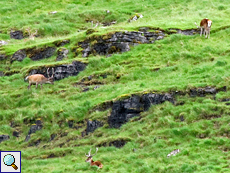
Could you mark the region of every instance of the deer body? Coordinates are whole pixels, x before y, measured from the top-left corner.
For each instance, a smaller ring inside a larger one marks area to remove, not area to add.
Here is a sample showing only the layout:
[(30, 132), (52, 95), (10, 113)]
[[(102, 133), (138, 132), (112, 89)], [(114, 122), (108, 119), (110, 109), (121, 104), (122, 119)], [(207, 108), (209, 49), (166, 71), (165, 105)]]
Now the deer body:
[(91, 166), (98, 166), (98, 168), (103, 168), (103, 164), (99, 161), (93, 161), (92, 157), (88, 157), (86, 161), (87, 162), (89, 162)]
[[(39, 84), (40, 84), (42, 90), (42, 84), (48, 83), (50, 84), (54, 84), (53, 81), (53, 73), (51, 77), (49, 77), (49, 74), (47, 79), (44, 75), (40, 74), (35, 74), (33, 75), (27, 76), (25, 80), (28, 80), (29, 82), (28, 90), (29, 89), (31, 89), (31, 85), (34, 84), (36, 84), (36, 90)], [(47, 70), (47, 75), (48, 73), (49, 67)], [(52, 70), (54, 74), (54, 70), (52, 68)]]
[(200, 23), (200, 28), (196, 23), (195, 21), (195, 23), (196, 27), (201, 29), (200, 36), (202, 36), (203, 32), (203, 28), (204, 30), (204, 35), (206, 35), (206, 39), (208, 37), (209, 38), (210, 37), (210, 33), (212, 22), (211, 20), (206, 18), (207, 19), (202, 19)]
[(92, 157), (95, 155), (96, 155), (96, 154), (98, 150), (98, 148), (96, 148), (96, 153), (94, 155), (91, 155), (91, 148), (90, 150), (87, 156), (87, 154), (85, 155), (89, 158), (85, 159), (87, 160), (85, 161), (90, 163), (90, 166), (96, 166), (99, 168), (97, 169), (102, 168), (103, 168), (103, 164), (99, 161), (93, 161)]

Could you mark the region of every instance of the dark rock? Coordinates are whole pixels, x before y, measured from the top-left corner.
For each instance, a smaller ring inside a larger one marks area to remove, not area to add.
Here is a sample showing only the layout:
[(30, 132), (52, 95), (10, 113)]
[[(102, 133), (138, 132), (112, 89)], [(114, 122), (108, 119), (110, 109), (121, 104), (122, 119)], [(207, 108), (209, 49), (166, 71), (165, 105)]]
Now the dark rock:
[(0, 54), (0, 61), (6, 60), (7, 58), (7, 56), (3, 54)]
[(86, 135), (90, 134), (89, 133), (94, 131), (98, 128), (103, 126), (103, 123), (99, 121), (95, 120), (92, 121), (88, 120), (87, 122)]
[(74, 120), (68, 120), (68, 124), (69, 128), (73, 128), (74, 126)]
[(161, 104), (162, 103), (166, 101), (168, 101), (172, 103), (174, 103), (174, 99), (172, 95), (167, 93), (165, 94), (145, 94), (140, 97), (140, 96), (135, 95), (130, 97), (130, 98), (123, 100), (120, 101), (120, 100), (113, 103), (111, 115), (108, 118), (108, 123), (111, 128), (118, 128), (123, 124), (127, 122), (128, 122), (129, 119), (136, 116), (139, 116), (141, 112), (146, 111), (148, 110), (151, 105)]
[(55, 42), (53, 43), (58, 47), (60, 47), (70, 43), (70, 40), (64, 40)]
[(64, 48), (60, 48), (57, 52), (58, 55), (57, 56), (56, 61), (60, 61), (64, 58), (66, 58), (69, 52), (69, 50)]
[(18, 40), (25, 38), (23, 36), (23, 32), (21, 31), (11, 31), (10, 34), (10, 38), (15, 39), (20, 39)]
[(16, 131), (13, 131), (13, 136), (18, 137), (20, 136), (20, 132)]
[[(152, 32), (137, 32), (135, 31), (131, 32), (125, 31), (127, 32), (117, 32), (111, 35), (105, 36), (105, 38), (102, 37), (104, 36), (94, 38), (90, 38), (82, 42), (78, 42), (78, 46), (82, 48), (82, 55), (83, 57), (87, 57), (91, 54), (97, 55), (96, 54), (109, 56), (110, 55), (114, 53), (130, 51), (130, 46), (132, 46), (145, 43), (152, 43), (157, 39), (163, 39), (165, 35), (162, 31), (156, 32), (158, 33)], [(96, 41), (95, 45), (90, 43), (93, 42)]]
[(0, 143), (6, 140), (9, 140), (10, 138), (10, 136), (8, 135), (0, 135)]
[(93, 47), (92, 49), (98, 54), (101, 55), (106, 55), (107, 53), (108, 48), (108, 44), (102, 43), (96, 43)]
[(147, 111), (151, 105), (155, 105), (160, 104), (166, 101), (168, 101), (174, 104), (174, 99), (172, 95), (167, 93), (165, 94), (158, 94), (152, 93), (154, 94), (148, 93), (150, 94), (144, 94), (141, 99), (142, 99), (142, 101), (144, 105), (144, 111)]
[(55, 70), (54, 78), (55, 80), (59, 80), (70, 76), (74, 76), (78, 75), (79, 72), (84, 70), (86, 66), (87, 65), (79, 61), (75, 61), (71, 64), (58, 66), (54, 68)]
[(53, 56), (56, 50), (56, 48), (54, 47), (46, 47), (44, 48), (34, 49), (30, 51), (28, 51), (30, 59), (34, 60), (35, 61), (51, 57), (52, 56)]
[(54, 138), (58, 135), (54, 134), (51, 134), (50, 139), (50, 141), (54, 140)]
[(36, 140), (32, 142), (30, 142), (28, 146), (30, 147), (33, 146), (37, 146), (41, 143), (41, 139), (37, 139), (39, 140)]
[[(75, 76), (79, 74), (79, 72), (84, 70), (86, 66), (86, 64), (79, 61), (75, 61), (71, 64), (65, 64), (54, 67), (53, 66), (54, 72), (54, 80), (60, 80), (70, 76)], [(29, 75), (38, 74), (42, 74), (46, 77), (48, 77), (47, 74), (47, 68), (43, 67), (45, 68), (35, 69), (31, 70), (29, 73)], [(52, 70), (50, 70), (49, 73), (50, 77), (52, 74)]]
[(213, 87), (209, 87), (209, 86), (205, 88), (196, 88), (190, 89), (189, 93), (191, 97), (199, 96), (200, 97), (204, 97), (208, 94), (212, 94), (214, 95), (219, 91), (215, 88)]
[(108, 121), (110, 127), (119, 128), (122, 124), (126, 123), (129, 119), (135, 116), (139, 116), (142, 111), (144, 110), (143, 106), (144, 105), (140, 103), (140, 97), (138, 96), (133, 96), (129, 98), (121, 101), (117, 101), (113, 103), (111, 115), (109, 116)]
[(118, 140), (116, 140), (109, 142), (105, 142), (96, 146), (100, 147), (105, 146), (103, 147), (110, 146), (115, 146), (117, 148), (121, 148), (128, 142), (126, 140), (122, 139)]
[(26, 55), (26, 50), (24, 49), (20, 49), (22, 50), (19, 50), (13, 54), (13, 56), (11, 58), (11, 62), (16, 61), (23, 61), (24, 58), (26, 58), (27, 54)]
[(90, 88), (88, 87), (84, 87), (86, 88), (83, 88), (82, 92), (86, 92), (89, 91)]
[(37, 131), (42, 129), (43, 125), (42, 126), (42, 121), (40, 120), (36, 120), (36, 124), (34, 124), (31, 126), (27, 136), (26, 137), (25, 141), (27, 142), (30, 138), (30, 136), (31, 134), (36, 132)]

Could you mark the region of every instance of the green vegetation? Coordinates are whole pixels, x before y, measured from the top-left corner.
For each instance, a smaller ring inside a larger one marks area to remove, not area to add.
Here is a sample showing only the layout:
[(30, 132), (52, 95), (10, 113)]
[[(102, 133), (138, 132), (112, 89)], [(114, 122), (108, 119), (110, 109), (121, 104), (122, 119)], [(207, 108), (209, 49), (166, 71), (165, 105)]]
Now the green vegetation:
[[(97, 168), (85, 163), (85, 153), (101, 144), (120, 139), (124, 139), (128, 141), (124, 147), (119, 149), (114, 147), (101, 147), (93, 160), (100, 160), (104, 166), (99, 172), (123, 173), (127, 172), (138, 173), (142, 172), (177, 173), (220, 173), (229, 172), (230, 156), (228, 152), (230, 148), (229, 133), (230, 112), (228, 102), (221, 102), (221, 100), (230, 98), (229, 82), (230, 52), (230, 29), (228, 25), (230, 6), (227, 0), (200, 1), (196, 0), (161, 0), (125, 1), (105, 0), (52, 0), (48, 1), (8, 0), (0, 0), (0, 40), (6, 40), (8, 44), (0, 47), (0, 54), (9, 55), (6, 59), (0, 61), (0, 71), (13, 75), (0, 77), (0, 134), (10, 135), (10, 140), (5, 141), (0, 144), (0, 150), (22, 150), (22, 172), (38, 173), (43, 172), (55, 173), (74, 172), (97, 172)], [(117, 31), (134, 31), (141, 27), (158, 27), (164, 29), (174, 28), (187, 29), (195, 28), (194, 22), (199, 23), (200, 19), (208, 17), (213, 21), (210, 40), (198, 35), (188, 36), (176, 34), (170, 35), (152, 44), (142, 44), (131, 48), (129, 52), (115, 54), (110, 57), (90, 55), (87, 59), (70, 51), (77, 47), (78, 42), (90, 37), (106, 36)], [(126, 98), (132, 94), (153, 92), (160, 93), (176, 91), (188, 91), (192, 88), (210, 86), (219, 88), (227, 85), (227, 91), (217, 93), (215, 97), (209, 95), (205, 97), (191, 97), (187, 95), (176, 95), (176, 105), (166, 102), (162, 104), (151, 106), (148, 111), (141, 113), (141, 118), (133, 118), (119, 129), (108, 128), (107, 119), (112, 110), (94, 111), (95, 107), (109, 101)], [(28, 83), (23, 80), (30, 69), (36, 69), (37, 67), (71, 63), (76, 60), (88, 63), (86, 69), (75, 76), (56, 81), (54, 85), (44, 85), (42, 90), (33, 86), (31, 91), (27, 90)], [(15, 61), (10, 64), (10, 57), (19, 49), (48, 46), (65, 39), (69, 39), (70, 43), (62, 47), (70, 50), (69, 56), (61, 61), (56, 61), (56, 55), (40, 61), (32, 61), (28, 56), (21, 62)], [(26, 33), (27, 27), (33, 31), (38, 30), (38, 36), (33, 40), (26, 39), (18, 40), (10, 39), (10, 30), (21, 30)], [(80, 133), (85, 130), (87, 119), (104, 121), (104, 126), (83, 137)], [(93, 90), (96, 84), (91, 85), (89, 92), (82, 92), (82, 87), (75, 84), (91, 75), (94, 81), (104, 83), (98, 89)], [(24, 141), (31, 126), (37, 119), (41, 119), (43, 123), (43, 128), (32, 135), (28, 142)], [(103, 23), (117, 21), (116, 24), (106, 27), (97, 26), (94, 33), (87, 33), (87, 29), (92, 29), (91, 21)], [(182, 151), (176, 155), (167, 159), (167, 154), (177, 148)], [(137, 13), (144, 17), (129, 23), (128, 19)], [(68, 123), (71, 119), (79, 128), (69, 128)], [(20, 137), (16, 138), (11, 133), (16, 130), (20, 132)], [(56, 134), (55, 140), (50, 141), (51, 134)], [(39, 145), (35, 145), (37, 140), (41, 141)], [(107, 78), (100, 77), (107, 73)], [(180, 121), (180, 117), (184, 117), (184, 121)], [(54, 10), (58, 13), (51, 14)]]

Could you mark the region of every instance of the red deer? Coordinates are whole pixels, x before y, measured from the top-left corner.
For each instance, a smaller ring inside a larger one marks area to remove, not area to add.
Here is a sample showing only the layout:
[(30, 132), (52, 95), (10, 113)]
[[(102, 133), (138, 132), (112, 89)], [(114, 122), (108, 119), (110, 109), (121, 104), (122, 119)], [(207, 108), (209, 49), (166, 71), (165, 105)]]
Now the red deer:
[(96, 148), (96, 153), (94, 155), (91, 155), (91, 148), (90, 150), (88, 154), (89, 155), (85, 154), (87, 156), (85, 157), (89, 157), (86, 159), (86, 162), (89, 162), (91, 166), (97, 166), (98, 168), (98, 169), (103, 167), (103, 164), (99, 161), (93, 161), (92, 157), (95, 155), (96, 155), (96, 154), (98, 150), (98, 148)]
[(52, 68), (52, 75), (50, 78), (48, 71), (49, 71), (49, 67), (47, 70), (47, 73), (48, 77), (47, 79), (44, 75), (40, 74), (36, 74), (25, 77), (27, 78), (24, 79), (29, 81), (28, 91), (30, 88), (31, 90), (31, 85), (34, 84), (36, 84), (36, 90), (39, 84), (40, 84), (42, 90), (42, 84), (48, 83), (50, 84), (54, 84), (53, 82), (54, 68)]
[(206, 39), (208, 37), (209, 38), (210, 37), (210, 33), (212, 22), (212, 21), (206, 18), (206, 19), (201, 20), (200, 25), (200, 27), (198, 26), (196, 22), (195, 21), (195, 26), (196, 24), (197, 28), (201, 28), (200, 36), (202, 36), (203, 30), (204, 28), (204, 35), (206, 35)]

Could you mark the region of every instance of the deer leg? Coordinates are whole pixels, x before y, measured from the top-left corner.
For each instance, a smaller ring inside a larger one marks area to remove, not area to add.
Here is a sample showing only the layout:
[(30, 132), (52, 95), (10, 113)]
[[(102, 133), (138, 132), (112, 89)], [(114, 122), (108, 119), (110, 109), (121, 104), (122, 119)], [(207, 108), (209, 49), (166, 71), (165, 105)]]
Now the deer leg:
[(36, 90), (38, 86), (38, 83), (36, 83)]
[(201, 27), (200, 37), (201, 35), (202, 37), (203, 28)]
[(29, 83), (28, 88), (29, 91), (31, 88), (31, 83)]
[(42, 88), (42, 84), (40, 84), (41, 90)]

